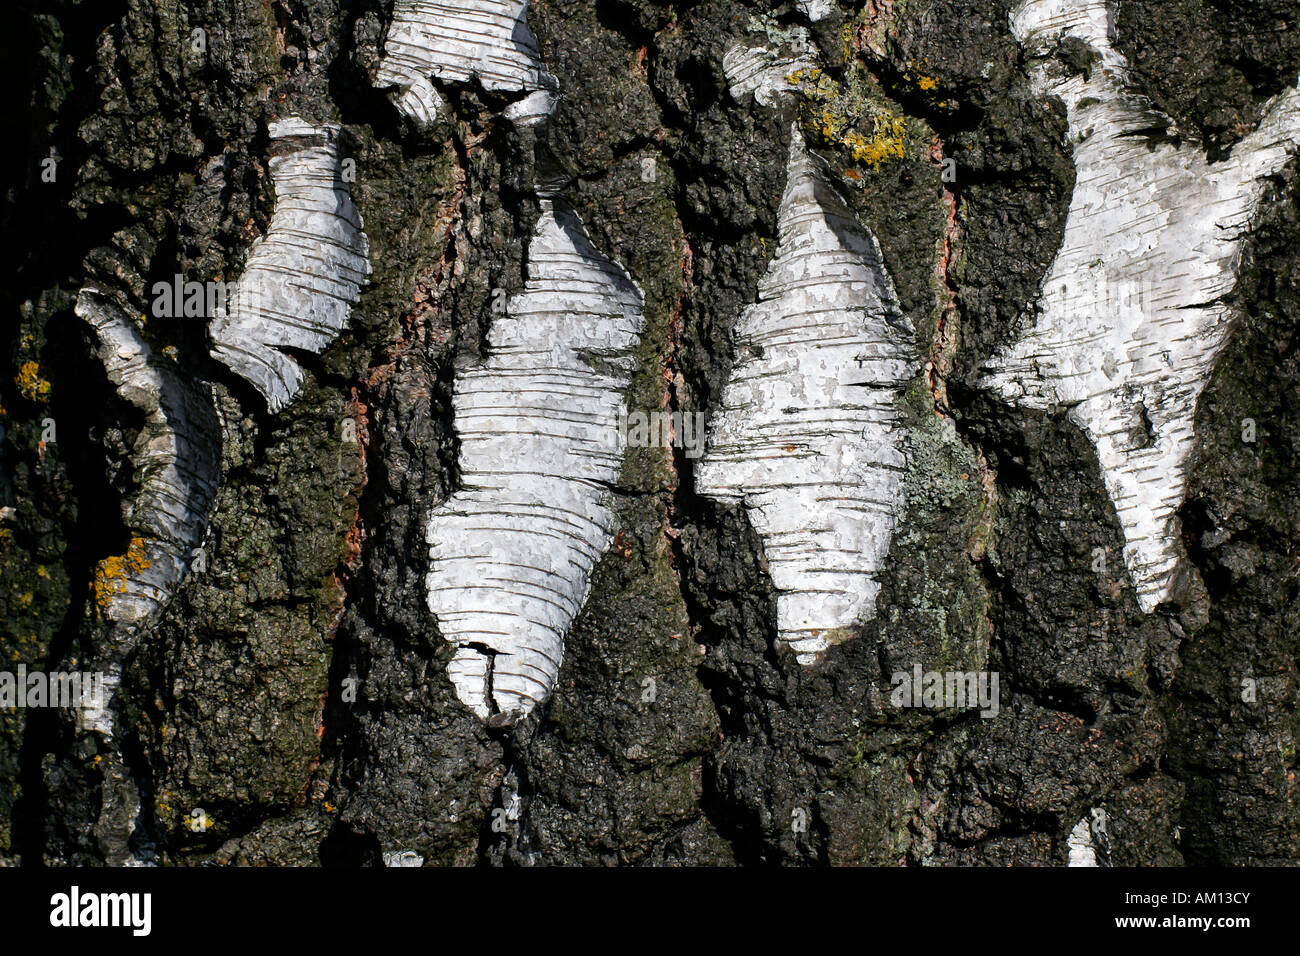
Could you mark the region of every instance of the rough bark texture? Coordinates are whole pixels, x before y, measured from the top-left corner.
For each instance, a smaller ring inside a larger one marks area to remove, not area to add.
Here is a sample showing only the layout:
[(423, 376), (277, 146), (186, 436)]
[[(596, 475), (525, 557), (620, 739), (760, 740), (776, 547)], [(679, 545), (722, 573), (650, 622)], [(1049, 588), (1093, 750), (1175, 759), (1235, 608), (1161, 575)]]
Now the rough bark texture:
[[(1145, 610), (1124, 560), (1126, 539), (1096, 446), (1069, 406), (1009, 402), (987, 382), (989, 366), (1024, 336), (1067, 238), (1079, 164), (1065, 103), (1032, 79), (1039, 54), (1085, 86), (1099, 54), (1077, 36), (1043, 51), (1017, 41), (1008, 0), (866, 0), (862, 4), (573, 0), (485, 3), (516, 56), (494, 69), (417, 55), (423, 3), (376, 0), (21, 0), (6, 54), (21, 70), (6, 196), (0, 420), (0, 669), (95, 670), (124, 645), (96, 598), (141, 553), (132, 510), (158, 476), (137, 473), (139, 452), (160, 430), (155, 404), (124, 395), (76, 298), (93, 287), (175, 380), (202, 388), (208, 466), (219, 471), (200, 554), (125, 649), (111, 738), (61, 708), (0, 708), (0, 861), (315, 864), (1300, 864), (1300, 268), (1300, 172), (1294, 159), (1265, 175), (1222, 309), (1229, 329), (1195, 400), (1185, 485), (1172, 513), (1185, 586)], [(584, 374), (619, 378), (628, 410), (704, 413), (712, 436), (780, 241), (793, 129), (813, 156), (846, 230), (872, 237), (912, 337), (912, 377), (890, 383), (892, 439), (905, 466), (871, 606), (810, 661), (781, 640), (769, 547), (742, 499), (709, 497), (685, 448), (627, 446), (600, 493), (611, 519), (548, 693), (519, 720), (476, 714), (452, 684), (457, 650), (429, 603), (430, 517), (466, 490), (457, 381), (499, 365), (501, 320), (537, 279), (529, 254), (555, 202), (577, 213), (595, 254), (637, 287), (640, 339), (617, 357), (584, 350)], [(152, 307), (156, 282), (237, 282), (277, 218), (273, 125), (293, 119), (327, 134), (341, 216), (363, 222), (371, 272), (336, 339), (290, 354), (302, 381), (279, 409), (214, 354), (207, 316), (161, 316)], [(1124, 0), (1113, 7), (1113, 50), (1158, 122), (1130, 132), (1162, 168), (1216, 169), (1248, 145), (1270, 102), (1300, 78), (1300, 2)], [(921, 671), (995, 671), (1001, 677), (998, 713), (891, 706), (891, 676)], [(394, 16), (408, 46), (385, 58)]]

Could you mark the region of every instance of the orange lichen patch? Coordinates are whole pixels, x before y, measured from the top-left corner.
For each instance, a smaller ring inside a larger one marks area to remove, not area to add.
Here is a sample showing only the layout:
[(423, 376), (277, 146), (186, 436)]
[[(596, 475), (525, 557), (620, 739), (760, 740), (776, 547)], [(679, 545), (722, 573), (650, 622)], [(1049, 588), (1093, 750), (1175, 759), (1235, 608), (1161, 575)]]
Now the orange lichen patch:
[(42, 378), (40, 374), (39, 364), (35, 361), (28, 361), (21, 366), (19, 373), (15, 378), (15, 382), (24, 398), (33, 401), (44, 401), (50, 389), (50, 383)]
[(125, 592), (127, 578), (148, 568), (151, 564), (145, 556), (145, 540), (137, 536), (131, 539), (126, 554), (102, 559), (96, 566), (92, 587), (97, 606), (104, 610), (110, 605), (114, 595)]
[(935, 89), (937, 85), (937, 81), (930, 77), (922, 75), (918, 77), (917, 81), (920, 88), (923, 90), (927, 91)]

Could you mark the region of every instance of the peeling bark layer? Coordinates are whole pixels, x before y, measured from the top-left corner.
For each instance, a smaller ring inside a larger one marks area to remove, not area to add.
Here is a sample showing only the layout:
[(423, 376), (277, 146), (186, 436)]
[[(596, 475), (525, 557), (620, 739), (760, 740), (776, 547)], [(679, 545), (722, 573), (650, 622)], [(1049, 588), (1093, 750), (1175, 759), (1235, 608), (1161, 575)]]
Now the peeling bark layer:
[[(1036, 88), (1065, 102), (1077, 176), (1062, 244), (1043, 283), (1040, 301), (1024, 335), (991, 362), (987, 383), (1008, 400), (1033, 408), (1065, 407), (1095, 445), (1105, 483), (1125, 534), (1124, 556), (1142, 608), (1148, 612), (1171, 596), (1183, 558), (1176, 512), (1182, 503), (1194, 438), (1196, 403), (1232, 328), (1232, 310), (1226, 299), (1235, 284), (1243, 244), (1269, 177), (1300, 147), (1300, 89), (1290, 89), (1270, 104), (1258, 129), (1237, 145), (1225, 162), (1208, 164), (1199, 141), (1172, 142), (1155, 134), (1170, 124), (1128, 87), (1128, 65), (1112, 46), (1113, 11), (1106, 1), (1027, 0), (1011, 18), (1017, 38), (1037, 57)], [(1065, 41), (1081, 43), (1096, 59), (1081, 73), (1045, 59)]]
[(360, 215), (352, 201), (347, 184), (342, 181), (337, 126), (315, 126), (294, 117), (270, 125), (273, 156), (269, 163), (277, 200), (267, 235), (254, 242), (226, 315), (214, 316), (210, 326), (214, 357), (248, 380), (265, 397), (269, 411), (277, 412), (294, 397), (301, 384), (303, 371), (285, 348), (320, 353), (340, 334), (369, 274), (368, 245)]
[(707, 452), (696, 478), (701, 493), (743, 501), (761, 538), (777, 597), (778, 633), (806, 665), (850, 627), (873, 612), (879, 585), (874, 576), (885, 557), (902, 500), (903, 457), (896, 394), (919, 370), (911, 324), (903, 315), (874, 237), (860, 229), (794, 131), (779, 221), (779, 246), (759, 289), (759, 302), (743, 313), (735, 331), (739, 358), (709, 433)]
[(463, 83), (476, 79), (490, 91), (538, 93), (506, 109), (507, 119), (534, 119), (548, 112), (555, 81), (540, 64), (536, 41), (526, 23), (527, 0), (476, 0), (450, 3), (433, 0), (397, 0), (393, 19), (384, 42), (385, 55), (375, 75), (376, 86), (397, 86), (396, 106), (418, 125), (426, 126), (446, 109), (432, 81)]
[(528, 248), (529, 281), (492, 326), (486, 363), (458, 374), (454, 409), (459, 445), (460, 490), (431, 513), (427, 531), (431, 565), (427, 580), (429, 609), (437, 616), (442, 636), (458, 648), (447, 670), (461, 700), (483, 718), (496, 714), (522, 716), (549, 697), (562, 660), (564, 636), (586, 597), (591, 569), (609, 544), (613, 521), (609, 497), (622, 463), (623, 439), (618, 430), (618, 415), (642, 324), (642, 296), (623, 271), (593, 248), (578, 220), (544, 199), (541, 220)]
[(126, 561), (120, 578), (104, 587), (104, 614), (119, 625), (141, 626), (159, 613), (188, 571), (196, 550), (202, 545), (220, 478), (219, 463), (220, 436), (215, 412), (204, 386), (190, 380), (169, 360), (156, 356), (129, 316), (91, 287), (80, 292), (75, 311), (92, 326), (99, 343), (99, 356), (119, 395), (144, 413), (145, 425), (133, 448), (132, 459), (138, 488), (125, 519), (128, 528), (144, 542), (140, 561)]
[[(81, 289), (75, 310), (93, 329), (102, 363), (119, 396), (142, 412), (145, 421), (130, 455), (137, 487), (124, 521), (132, 536), (126, 554), (101, 563), (93, 586), (100, 612), (114, 625), (110, 643), (97, 654), (103, 682), (101, 693), (76, 715), (78, 725), (111, 741), (117, 736), (118, 694), (127, 660), (138, 644), (143, 630), (154, 624), (187, 574), (207, 531), (220, 480), (220, 436), (217, 418), (206, 386), (189, 379), (170, 360), (156, 356), (128, 315), (94, 288)], [(119, 753), (110, 751), (105, 762), (97, 835), (108, 863), (129, 865), (138, 861), (129, 844), (141, 803), (137, 788)]]
[(740, 103), (746, 95), (752, 93), (759, 105), (772, 106), (781, 94), (795, 92), (799, 84), (791, 78), (797, 71), (811, 69), (816, 61), (810, 56), (791, 54), (784, 55), (765, 47), (751, 47), (742, 45), (729, 48), (723, 59), (723, 68), (732, 98)]

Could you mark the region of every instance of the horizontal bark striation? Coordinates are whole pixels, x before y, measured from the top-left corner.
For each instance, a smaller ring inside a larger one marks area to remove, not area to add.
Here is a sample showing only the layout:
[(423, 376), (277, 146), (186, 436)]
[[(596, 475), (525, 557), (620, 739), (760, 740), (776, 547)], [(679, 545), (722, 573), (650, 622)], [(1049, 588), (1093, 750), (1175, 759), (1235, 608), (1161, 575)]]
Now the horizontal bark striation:
[(320, 353), (340, 334), (369, 274), (368, 245), (360, 215), (341, 176), (337, 126), (313, 126), (295, 117), (270, 125), (273, 156), (269, 162), (277, 199), (267, 235), (254, 242), (226, 314), (213, 317), (210, 327), (214, 356), (248, 381), (265, 397), (269, 410), (275, 413), (292, 399), (301, 385), (302, 369), (284, 348)]
[(911, 324), (901, 311), (874, 237), (860, 228), (806, 150), (797, 129), (793, 133), (786, 188), (779, 214), (778, 251), (759, 287), (758, 302), (744, 311), (735, 329), (739, 357), (710, 430), (706, 456), (697, 473), (697, 489), (710, 496), (743, 501), (762, 540), (777, 598), (778, 632), (805, 664), (843, 636), (842, 631), (872, 614), (879, 586), (874, 577), (887, 553), (902, 496), (904, 466), (896, 393), (920, 371)]
[(126, 565), (120, 589), (111, 591), (106, 616), (121, 624), (146, 622), (164, 606), (189, 569), (194, 550), (201, 546), (219, 483), (220, 436), (215, 412), (202, 387), (186, 377), (171, 360), (157, 358), (129, 317), (94, 289), (86, 288), (79, 295), (75, 312), (92, 326), (99, 341), (99, 355), (118, 394), (145, 414), (145, 425), (133, 449), (132, 460), (139, 489), (131, 502), (126, 525), (146, 542), (144, 561)]
[(1013, 13), (1013, 31), (1031, 54), (1047, 55), (1063, 41), (1081, 42), (1098, 58), (1085, 73), (1065, 73), (1060, 64), (1038, 62), (1035, 88), (1064, 101), (1077, 176), (1061, 246), (1044, 280), (1037, 314), (1029, 331), (989, 363), (986, 383), (1008, 400), (1037, 410), (1063, 405), (1093, 443), (1125, 538), (1124, 556), (1142, 609), (1149, 612), (1171, 596), (1183, 555), (1176, 515), (1183, 499), (1197, 400), (1231, 331), (1231, 310), (1225, 299), (1234, 286), (1243, 243), (1264, 191), (1265, 180), (1295, 152), (1300, 131), (1300, 93), (1293, 88), (1274, 101), (1259, 128), (1236, 146), (1227, 161), (1209, 165), (1199, 142), (1176, 143), (1141, 135), (1169, 125), (1144, 99), (1128, 90), (1128, 66), (1111, 45), (1112, 11), (1103, 0), (1066, 4), (1056, 0), (1030, 0)]
[(427, 580), (429, 606), (445, 639), (458, 647), (448, 671), (461, 700), (481, 716), (524, 714), (549, 697), (561, 661), (564, 636), (585, 599), (592, 568), (609, 543), (613, 521), (609, 487), (619, 476), (624, 448), (617, 421), (643, 322), (641, 294), (623, 271), (593, 248), (576, 216), (556, 211), (547, 200), (528, 254), (529, 281), (492, 325), (487, 362), (457, 375), (453, 411), (460, 442), (460, 490), (431, 513), (427, 531), (431, 564)]
[[(115, 692), (124, 658), (134, 646), (138, 628), (156, 619), (188, 572), (196, 550), (202, 545), (219, 485), (221, 440), (216, 414), (205, 387), (189, 379), (170, 361), (156, 356), (129, 316), (95, 288), (84, 288), (78, 296), (75, 313), (90, 324), (99, 342), (99, 357), (119, 395), (144, 413), (144, 425), (131, 453), (138, 490), (131, 501), (125, 522), (132, 535), (132, 548), (110, 573), (101, 566), (96, 589), (103, 613), (120, 630), (108, 660), (105, 684)], [(96, 707), (82, 718), (87, 726), (111, 736), (112, 720), (106, 707)]]
[[(731, 96), (738, 103), (751, 92), (759, 105), (773, 106), (782, 94), (796, 92), (800, 85), (790, 77), (801, 71), (815, 69), (817, 60), (810, 55), (795, 53), (782, 53), (766, 47), (752, 47), (737, 45), (727, 51), (723, 59), (723, 69)], [(795, 33), (807, 43), (807, 33), (796, 28)]]
[(431, 2), (427, 0), (398, 0), (385, 42), (385, 55), (374, 75), (377, 87), (397, 86), (396, 104), (403, 114), (419, 125), (426, 126), (438, 116), (441, 100), (430, 79), (461, 83), (477, 79), (486, 90), (535, 93), (504, 113), (509, 119), (535, 119), (549, 112), (556, 81), (542, 66), (536, 41), (526, 24), (527, 0), (475, 0), (463, 3)]

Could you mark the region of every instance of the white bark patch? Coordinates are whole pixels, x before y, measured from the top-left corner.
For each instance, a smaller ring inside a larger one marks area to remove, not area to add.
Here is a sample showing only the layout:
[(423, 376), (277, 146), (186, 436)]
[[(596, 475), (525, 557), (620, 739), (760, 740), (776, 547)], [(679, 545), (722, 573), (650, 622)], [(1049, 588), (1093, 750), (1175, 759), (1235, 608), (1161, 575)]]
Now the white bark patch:
[(131, 453), (138, 489), (125, 520), (129, 529), (146, 541), (148, 568), (127, 571), (122, 590), (113, 595), (107, 614), (112, 621), (135, 624), (150, 619), (164, 606), (189, 569), (195, 549), (202, 545), (219, 482), (220, 437), (216, 415), (209, 398), (169, 360), (155, 356), (132, 320), (93, 288), (81, 289), (74, 311), (91, 325), (99, 341), (99, 356), (119, 395), (144, 413), (145, 423)]
[(445, 639), (458, 647), (448, 671), (460, 699), (484, 719), (497, 713), (513, 720), (549, 697), (561, 662), (564, 636), (586, 597), (591, 570), (609, 543), (613, 521), (609, 486), (619, 478), (624, 448), (617, 421), (642, 326), (642, 295), (623, 270), (594, 250), (576, 216), (555, 212), (550, 201), (542, 201), (543, 212), (528, 251), (528, 282), (490, 329), (488, 357), (481, 366), (457, 373), (453, 405), (460, 450), (460, 490), (432, 511), (427, 529), (431, 563), (427, 579), (428, 601)]
[(1046, 276), (1033, 324), (1015, 343), (989, 362), (987, 383), (1009, 401), (1038, 410), (1062, 405), (1095, 445), (1104, 481), (1125, 535), (1124, 559), (1144, 612), (1169, 599), (1182, 555), (1176, 512), (1183, 501), (1197, 400), (1230, 333), (1230, 310), (1224, 299), (1234, 287), (1242, 248), (1268, 178), (1295, 152), (1300, 131), (1300, 92), (1292, 88), (1272, 102), (1259, 128), (1235, 146), (1229, 160), (1209, 165), (1199, 142), (1174, 143), (1139, 135), (1170, 124), (1128, 86), (1128, 65), (1112, 45), (1113, 13), (1103, 0), (1028, 0), (1012, 13), (1013, 32), (1031, 55), (1043, 57), (1066, 37), (1083, 41), (1100, 56), (1087, 75), (1069, 75), (1061, 65), (1040, 59), (1035, 68), (1036, 88), (1065, 102), (1077, 176), (1061, 246)]
[(1098, 862), (1089, 819), (1085, 817), (1080, 819), (1067, 838), (1068, 856), (1068, 867), (1098, 867)]
[(167, 603), (188, 572), (196, 550), (202, 545), (219, 485), (221, 444), (217, 417), (205, 387), (189, 379), (171, 361), (156, 356), (129, 317), (93, 287), (79, 292), (75, 313), (90, 324), (99, 342), (98, 355), (119, 395), (144, 413), (144, 424), (131, 453), (138, 488), (124, 520), (133, 537), (143, 541), (143, 559), (127, 560), (121, 577), (110, 582), (104, 614), (118, 625), (118, 645), (105, 676), (104, 707), (82, 715), (83, 725), (112, 736), (112, 720), (108, 708), (119, 680), (121, 660), (134, 644), (140, 627), (152, 621)]
[(292, 348), (322, 353), (343, 329), (369, 273), (368, 246), (361, 217), (341, 176), (337, 126), (316, 127), (293, 117), (269, 126), (273, 155), (269, 163), (275, 190), (275, 206), (267, 234), (253, 243), (225, 315), (214, 316), (209, 328), (216, 358), (252, 384), (265, 397), (270, 412), (276, 412), (291, 400), (301, 385), (302, 369), (282, 348)]
[[(811, 53), (795, 52), (780, 52), (764, 47), (750, 47), (739, 45), (730, 48), (723, 56), (723, 70), (732, 99), (739, 104), (750, 92), (761, 106), (771, 106), (781, 94), (797, 92), (799, 83), (790, 78), (799, 72), (816, 68), (816, 61)], [(807, 50), (810, 46), (806, 32), (795, 27), (796, 34)]]
[(777, 598), (778, 636), (791, 646), (801, 664), (813, 664), (817, 654), (845, 637), (845, 629), (872, 616), (879, 586), (874, 577), (886, 556), (903, 497), (904, 456), (896, 396), (920, 370), (911, 324), (903, 314), (874, 236), (859, 225), (808, 153), (796, 128), (792, 132), (787, 184), (780, 208), (777, 252), (758, 288), (758, 301), (741, 313), (734, 334), (739, 355), (710, 429), (706, 455), (697, 473), (698, 491), (713, 497), (742, 501), (761, 539)]
[(456, 2), (431, 2), (427, 0), (397, 0), (384, 45), (385, 54), (375, 74), (375, 86), (399, 88), (396, 102), (400, 111), (419, 126), (428, 126), (440, 112), (441, 100), (430, 79), (461, 83), (477, 78), (485, 90), (530, 93), (523, 103), (507, 108), (507, 117), (519, 121), (537, 120), (551, 112), (558, 83), (541, 65), (538, 46), (526, 23), (527, 0), (460, 0)]
[(829, 16), (833, 9), (833, 5), (830, 0), (798, 0), (798, 6), (810, 22), (817, 22)]
[(415, 868), (424, 866), (424, 857), (415, 851), (407, 850), (403, 851), (383, 851), (382, 860), (386, 867), (401, 868)]

